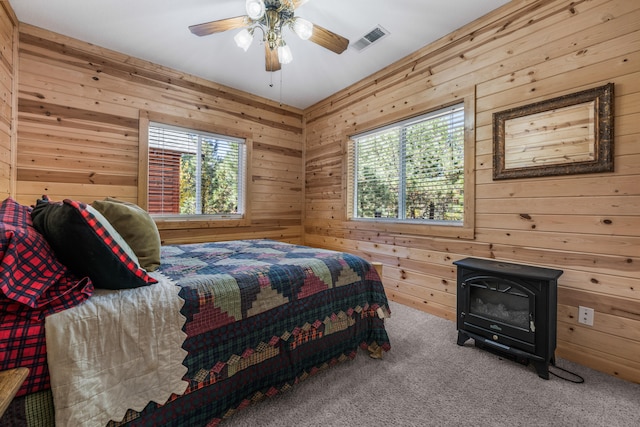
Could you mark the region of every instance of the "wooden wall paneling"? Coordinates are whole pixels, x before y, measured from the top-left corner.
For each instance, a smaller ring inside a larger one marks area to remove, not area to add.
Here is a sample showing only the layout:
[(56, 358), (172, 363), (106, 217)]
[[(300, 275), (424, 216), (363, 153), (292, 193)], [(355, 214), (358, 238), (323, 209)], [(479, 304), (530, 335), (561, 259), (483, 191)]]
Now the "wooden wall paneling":
[(581, 345), (588, 349), (592, 349), (596, 350), (607, 349), (608, 353), (614, 354), (621, 359), (635, 363), (639, 363), (640, 346), (637, 341), (632, 340), (610, 334), (597, 331), (590, 328), (565, 323), (560, 321), (557, 328), (558, 340)]
[(455, 321), (456, 317), (455, 309), (453, 309), (448, 305), (442, 305), (429, 299), (420, 298), (409, 294), (398, 292), (397, 290), (385, 285), (385, 291), (389, 299), (404, 305), (420, 310), (428, 312), (431, 314), (444, 318), (451, 321)]
[[(563, 95), (598, 86), (610, 82), (615, 77), (611, 74), (612, 69), (617, 69), (622, 73), (615, 76), (617, 81), (616, 90), (616, 98), (624, 94), (628, 83), (633, 84), (634, 65), (625, 60), (632, 55), (624, 55), (614, 58), (608, 62), (580, 68), (571, 73), (576, 75), (576, 82), (583, 82), (578, 86), (574, 86), (567, 92), (566, 87), (566, 76), (561, 75), (550, 77), (543, 87), (552, 86)], [(534, 82), (526, 85), (510, 89), (485, 97), (478, 97), (478, 104), (484, 113), (478, 116), (478, 126), (490, 124), (492, 112), (527, 104), (551, 97), (547, 95), (542, 98), (537, 97), (541, 85)], [(536, 93), (536, 98), (525, 101), (521, 101), (515, 104), (511, 101), (504, 101), (508, 99), (527, 99), (527, 94)], [(510, 102), (499, 109), (494, 109), (493, 105)], [(635, 54), (633, 56), (637, 59), (639, 55)], [(624, 66), (616, 67), (622, 63)]]
[[(433, 43), (413, 54), (342, 91), (307, 110), (307, 119), (310, 124), (318, 118), (325, 118), (331, 124), (335, 118), (330, 116), (332, 111), (348, 109), (357, 117), (371, 108), (373, 100), (370, 95), (388, 88), (392, 93), (399, 88), (400, 81), (406, 89), (408, 82), (414, 79), (429, 88), (463, 76), (488, 70), (492, 73), (503, 74), (503, 68), (496, 69), (495, 64), (500, 61), (502, 54), (506, 59), (513, 56), (512, 43), (508, 44), (514, 33), (523, 29), (530, 33), (536, 33), (541, 37), (547, 33), (547, 27), (563, 22), (568, 16), (575, 17), (582, 8), (590, 8), (590, 2), (585, 0), (561, 4), (549, 0), (543, 1), (539, 0), (533, 2), (519, 1), (496, 10)], [(505, 14), (501, 11), (507, 8), (517, 9), (514, 13)], [(352, 117), (338, 113), (335, 117)], [(446, 69), (446, 73), (438, 72)], [(407, 102), (403, 99), (401, 105)]]
[[(223, 114), (228, 118), (240, 119), (265, 124), (264, 129), (278, 126), (299, 129), (300, 113), (295, 109), (255, 97), (245, 93), (191, 76), (186, 76), (181, 72), (133, 58), (76, 40), (30, 26), (23, 26), (24, 30), (20, 40), (27, 46), (21, 48), (24, 52), (31, 51), (42, 61), (48, 64), (56, 60), (56, 55), (60, 54), (67, 61), (61, 61), (76, 65), (81, 72), (96, 82), (116, 80), (115, 87), (125, 100), (129, 94), (147, 101), (144, 108), (148, 108), (149, 97), (158, 96), (158, 90), (164, 95), (154, 108), (162, 109), (169, 105), (168, 111), (157, 111), (171, 114), (174, 110), (170, 107), (185, 108), (191, 112), (214, 113)], [(70, 61), (69, 55), (74, 56)], [(142, 105), (137, 106), (142, 109)]]
[[(620, 173), (604, 173), (599, 176), (588, 174), (559, 177), (552, 177), (532, 179), (505, 180), (502, 184), (488, 180), (483, 186), (486, 191), (478, 195), (478, 198), (486, 199), (495, 198), (542, 197), (564, 197), (576, 195), (605, 196), (635, 196), (640, 195), (640, 189), (634, 183), (634, 176)], [(542, 187), (540, 183), (546, 184)]]
[[(600, 313), (614, 315), (618, 317), (633, 320), (640, 321), (640, 311), (637, 304), (638, 300), (636, 299), (622, 298), (617, 295), (613, 296), (599, 293), (594, 291), (584, 292), (576, 289), (564, 288), (559, 289), (558, 297), (559, 303), (574, 306), (591, 306)], [(594, 325), (594, 329), (598, 329), (599, 325)]]
[[(640, 4), (610, 0), (564, 2), (559, 0), (519, 1), (511, 2), (306, 110), (306, 155), (305, 242), (318, 246), (353, 252), (384, 264), (383, 279), (391, 299), (453, 320), (455, 313), (455, 276), (450, 262), (468, 256), (497, 259), (565, 270), (559, 281), (559, 332), (558, 355), (634, 382), (639, 382), (637, 315), (640, 311), (640, 233), (639, 154), (640, 118), (637, 81), (640, 70)], [(348, 221), (345, 210), (345, 182), (334, 177), (344, 166), (344, 143), (352, 132), (417, 114), (418, 110), (455, 99), (457, 93), (469, 86), (475, 87), (475, 155), (470, 167), (475, 167), (475, 240), (422, 236), (384, 223)], [(492, 115), (496, 112), (609, 83), (615, 83), (614, 154), (616, 171), (607, 173), (492, 181), (493, 148)], [(578, 304), (596, 309), (596, 323), (592, 328), (576, 323)]]
[[(560, 269), (569, 268), (593, 274), (598, 274), (631, 277), (638, 277), (638, 258), (623, 256), (615, 256), (602, 253), (571, 252), (539, 248), (519, 247), (490, 243), (490, 258), (509, 260), (526, 264), (547, 266)], [(599, 282), (595, 281), (594, 286)]]
[(18, 46), (17, 39), (18, 29), (18, 21), (13, 10), (8, 2), (1, 2), (0, 7), (0, 199), (4, 200), (7, 196), (15, 196), (15, 185), (16, 127), (17, 74), (18, 70), (17, 52)]
[(591, 215), (569, 216), (562, 214), (548, 214), (532, 215), (528, 213), (504, 213), (485, 213), (477, 215), (477, 222), (478, 228), (482, 228), (529, 231), (568, 233), (574, 233), (589, 229), (590, 233), (602, 235), (623, 235), (629, 231), (640, 226), (640, 218), (632, 215), (627, 216), (617, 215)]
[(162, 244), (175, 244), (233, 240), (246, 239), (270, 239), (297, 244), (302, 243), (302, 238), (300, 234), (299, 226), (251, 226), (253, 227), (231, 228), (219, 228), (211, 229), (191, 227), (193, 228), (186, 228), (172, 229), (159, 226)]
[[(520, 102), (518, 97), (522, 92), (506, 92), (518, 88), (522, 88), (530, 93), (522, 98), (528, 101), (537, 98), (548, 98), (550, 93), (566, 90), (566, 85), (558, 84), (558, 88), (545, 80), (554, 77), (561, 81), (566, 71), (574, 71), (582, 65), (596, 65), (630, 53), (637, 53), (633, 48), (637, 30), (630, 30), (635, 23), (637, 11), (629, 11), (618, 20), (609, 20), (603, 25), (598, 15), (592, 16), (586, 25), (593, 25), (585, 38), (585, 27), (565, 26), (558, 35), (564, 38), (550, 40), (546, 43), (537, 43), (528, 47), (530, 49), (516, 52), (509, 51), (513, 59), (500, 64), (500, 73), (495, 78), (478, 85), (477, 97), (481, 98), (496, 94), (500, 97), (492, 104), (488, 104), (487, 109), (492, 105), (508, 105)], [(545, 84), (536, 87), (535, 83), (543, 80)], [(507, 98), (507, 104), (499, 102)], [(569, 32), (579, 28), (578, 32)], [(591, 79), (587, 80), (591, 84)]]
[[(635, 341), (640, 341), (640, 323), (636, 320), (625, 318), (619, 316), (608, 314), (603, 312), (598, 315), (602, 317), (596, 326), (596, 330), (607, 334), (619, 336), (625, 336)], [(586, 326), (580, 324), (577, 320), (578, 316), (578, 312), (574, 307), (566, 305), (560, 304), (558, 311), (559, 318), (566, 323), (574, 324), (575, 326), (587, 328)], [(637, 357), (633, 353), (632, 358)]]
[(178, 243), (243, 238), (269, 238), (302, 242), (303, 179), (303, 116), (302, 111), (148, 62), (28, 25), (20, 25), (20, 60), (22, 64), (19, 95), (18, 180), (18, 200), (30, 204), (44, 192), (53, 199), (74, 198), (87, 202), (108, 196), (146, 204), (146, 178), (138, 173), (146, 168), (146, 135), (139, 134), (150, 118), (167, 123), (202, 128), (219, 133), (246, 138), (249, 146), (248, 197), (247, 221), (241, 225), (237, 222), (158, 221), (163, 243)]
[(419, 273), (414, 271), (389, 267), (389, 271), (384, 273), (386, 287), (395, 287), (400, 292), (420, 298), (438, 303), (442, 305), (451, 307), (455, 306), (456, 302), (455, 287), (453, 292), (446, 292), (440, 289), (441, 285), (441, 279), (436, 277)]
[(611, 295), (629, 301), (633, 304), (640, 299), (640, 278), (618, 275), (587, 272), (578, 270), (573, 270), (565, 269), (563, 281), (563, 289), (570, 290), (576, 290), (583, 294), (586, 292), (594, 292), (598, 294)]
[(580, 344), (574, 344), (568, 341), (563, 340), (558, 342), (558, 347), (556, 352), (556, 356), (582, 364), (587, 366), (598, 367), (598, 370), (623, 379), (636, 378), (640, 370), (640, 363), (635, 363), (627, 359), (621, 358), (606, 352), (601, 349), (591, 349), (587, 352), (584, 351), (584, 346)]

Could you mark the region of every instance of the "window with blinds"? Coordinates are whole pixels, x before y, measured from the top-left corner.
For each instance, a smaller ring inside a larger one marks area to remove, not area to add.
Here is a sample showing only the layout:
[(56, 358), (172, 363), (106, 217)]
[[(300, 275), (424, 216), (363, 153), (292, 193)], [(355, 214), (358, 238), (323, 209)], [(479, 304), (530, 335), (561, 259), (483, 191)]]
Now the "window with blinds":
[(350, 182), (351, 217), (357, 219), (380, 219), (433, 222), (448, 225), (462, 224), (464, 217), (464, 109), (462, 103), (351, 137), (349, 162)]
[(149, 156), (148, 209), (149, 213), (159, 215), (208, 215), (238, 218), (244, 214), (245, 164), (246, 152), (245, 143), (243, 139), (209, 133), (157, 123), (149, 123)]

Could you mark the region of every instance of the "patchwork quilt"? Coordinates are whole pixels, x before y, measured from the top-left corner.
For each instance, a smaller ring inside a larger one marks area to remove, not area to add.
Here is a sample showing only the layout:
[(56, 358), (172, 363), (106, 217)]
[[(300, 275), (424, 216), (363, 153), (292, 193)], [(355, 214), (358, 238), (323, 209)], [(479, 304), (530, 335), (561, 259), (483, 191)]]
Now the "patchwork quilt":
[(167, 246), (163, 246), (160, 272), (182, 287), (179, 294), (185, 301), (181, 312), (186, 318), (184, 329), (187, 335), (183, 348), (189, 352), (183, 363), (189, 369), (185, 377), (189, 384), (184, 394), (174, 396), (164, 405), (151, 403), (141, 412), (130, 411), (121, 424), (133, 426), (144, 425), (182, 426), (214, 425), (249, 403), (286, 390), (301, 380), (323, 368), (355, 357), (358, 347), (391, 348), (384, 326), (384, 318), (389, 315), (387, 300), (378, 274), (368, 262), (354, 255), (266, 240), (246, 240), (225, 242)]

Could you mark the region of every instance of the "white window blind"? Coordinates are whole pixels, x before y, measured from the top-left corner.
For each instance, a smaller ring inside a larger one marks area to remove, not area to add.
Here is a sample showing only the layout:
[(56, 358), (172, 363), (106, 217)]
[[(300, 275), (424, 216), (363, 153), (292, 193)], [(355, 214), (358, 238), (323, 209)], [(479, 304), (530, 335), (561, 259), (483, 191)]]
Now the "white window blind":
[(159, 123), (149, 123), (149, 184), (148, 188), (149, 210), (150, 214), (173, 215), (214, 215), (230, 217), (238, 217), (243, 214), (244, 206), (245, 164), (245, 143), (243, 139), (177, 127)]
[(350, 185), (352, 205), (352, 217), (362, 219), (373, 218), (408, 221), (430, 221), (448, 224), (462, 223), (464, 211), (464, 104), (459, 104), (351, 137), (350, 157)]

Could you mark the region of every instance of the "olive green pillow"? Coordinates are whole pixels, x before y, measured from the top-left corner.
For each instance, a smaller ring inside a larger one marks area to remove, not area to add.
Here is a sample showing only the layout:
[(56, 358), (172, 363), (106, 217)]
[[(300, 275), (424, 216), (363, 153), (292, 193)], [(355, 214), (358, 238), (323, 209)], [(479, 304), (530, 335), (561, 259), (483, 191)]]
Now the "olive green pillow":
[(161, 242), (159, 233), (155, 222), (147, 212), (136, 204), (112, 198), (107, 198), (104, 200), (96, 200), (90, 205), (104, 216), (129, 245), (138, 258), (141, 267), (149, 271), (155, 271), (160, 265), (160, 250)]

